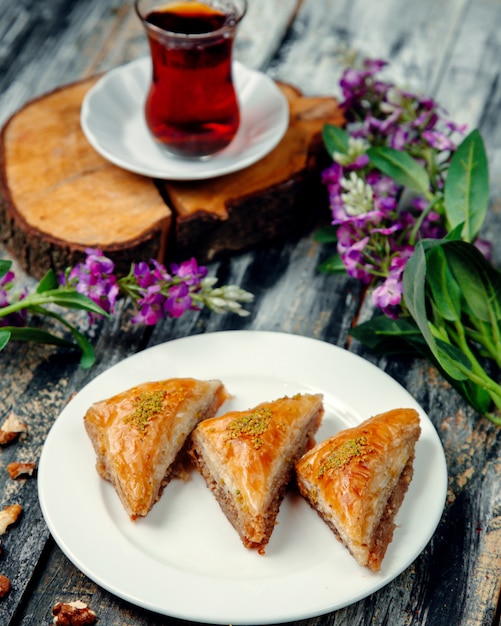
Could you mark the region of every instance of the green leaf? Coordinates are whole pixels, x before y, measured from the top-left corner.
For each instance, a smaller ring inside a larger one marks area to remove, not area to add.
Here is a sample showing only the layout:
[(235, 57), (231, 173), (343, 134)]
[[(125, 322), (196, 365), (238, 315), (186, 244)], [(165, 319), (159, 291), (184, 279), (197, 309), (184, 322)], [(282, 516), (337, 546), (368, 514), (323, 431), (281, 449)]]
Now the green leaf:
[(452, 378), (463, 381), (466, 375), (458, 368), (450, 354), (437, 340), (433, 333), (432, 326), (429, 321), (426, 303), (426, 286), (427, 264), (424, 245), (421, 241), (417, 245), (413, 254), (406, 264), (403, 277), (403, 294), (405, 303), (421, 332), (427, 344), (430, 351), (443, 369)]
[(459, 321), (461, 318), (461, 289), (451, 272), (449, 268), (443, 246), (437, 246), (430, 249), (427, 258), (427, 275), (426, 277), (435, 308), (442, 318), (451, 321)]
[(446, 240), (452, 241), (457, 240), (461, 240), (462, 236), (463, 223), (460, 223), (455, 227), (448, 231), (444, 238)]
[(95, 362), (95, 354), (94, 349), (92, 345), (82, 333), (72, 326), (69, 326), (69, 330), (73, 335), (82, 353), (80, 361), (80, 365), (83, 369), (87, 369), (93, 366)]
[(9, 341), (11, 337), (11, 333), (7, 330), (4, 328), (0, 329), (0, 351), (3, 350)]
[(482, 138), (478, 130), (474, 130), (465, 138), (454, 153), (448, 169), (444, 190), (444, 197), (446, 214), (450, 227), (453, 228), (459, 224), (464, 223), (462, 233), (463, 239), (470, 242), (474, 240), (484, 221), (489, 201), (489, 177), (487, 156)]
[(422, 351), (423, 356), (429, 360), (437, 369), (441, 374), (451, 385), (474, 409), (485, 415), (490, 409), (492, 400), (489, 394), (484, 388), (469, 380), (458, 380), (450, 376), (441, 366), (424, 343), (424, 348)]
[(54, 290), (58, 288), (58, 283), (57, 278), (53, 270), (49, 270), (43, 277), (40, 281), (35, 292), (39, 293), (43, 293), (50, 290)]
[(458, 391), (473, 408), (483, 414), (487, 413), (491, 405), (491, 397), (486, 390), (469, 380), (458, 380), (450, 376), (441, 366), (430, 350), (420, 331), (412, 320), (407, 318), (401, 318), (397, 320), (392, 320), (383, 316), (379, 316), (360, 325), (351, 330), (350, 334), (377, 353), (391, 355), (405, 354), (409, 355), (419, 354), (430, 361), (447, 381)]
[(330, 257), (318, 265), (318, 269), (321, 273), (325, 273), (330, 274), (334, 273), (339, 274), (346, 274), (346, 268), (340, 256), (337, 254)]
[(327, 124), (323, 126), (322, 135), (324, 143), (328, 152), (331, 157), (337, 152), (344, 154), (348, 154), (349, 144), (349, 133), (343, 129), (337, 126)]
[[(79, 348), (82, 353), (80, 364), (82, 368), (87, 369), (91, 367), (95, 362), (95, 353), (93, 347), (83, 334), (69, 324), (65, 324), (69, 329), (75, 339), (76, 343), (67, 340), (42, 329), (31, 327), (4, 327), (0, 332), (0, 351), (6, 344), (2, 345), (2, 337), (8, 334), (10, 339), (14, 340), (45, 344), (71, 348)], [(59, 319), (56, 315), (52, 316)]]
[(438, 354), (438, 360), (442, 367), (447, 371), (451, 370), (453, 373), (453, 377), (457, 380), (465, 380), (469, 377), (467, 372), (473, 373), (472, 364), (466, 355), (459, 348), (444, 340), (437, 337), (436, 342), (436, 357)]
[(28, 327), (4, 327), (1, 332), (5, 331), (7, 329), (12, 340), (23, 341), (27, 341), (37, 343), (47, 344), (66, 347), (75, 347), (74, 343), (64, 339), (42, 329), (26, 326)]
[(425, 244), (422, 242), (418, 242), (412, 255), (406, 264), (403, 276), (402, 284), (402, 288), (405, 304), (421, 331), (428, 344), (434, 344), (434, 339), (428, 325), (425, 295), (426, 263)]
[(333, 226), (326, 226), (320, 228), (315, 231), (314, 236), (314, 240), (323, 243), (333, 243), (337, 242), (337, 228)]
[(463, 241), (452, 241), (443, 243), (444, 252), (453, 274), (459, 285), (462, 294), (472, 315), (485, 322), (491, 323), (495, 320), (501, 320), (501, 273), (494, 268), (474, 245)]
[(62, 307), (88, 311), (100, 315), (109, 317), (109, 314), (107, 313), (98, 305), (86, 295), (78, 293), (74, 290), (66, 291), (59, 289), (43, 292), (44, 299), (43, 304), (51, 303)]
[(0, 278), (1, 278), (7, 274), (12, 265), (12, 262), (7, 260), (0, 259)]
[(380, 315), (351, 329), (350, 334), (356, 339), (375, 352), (382, 354), (411, 354), (417, 351), (416, 345), (420, 344), (426, 346), (421, 334), (415, 323), (409, 318), (392, 319), (384, 315)]
[(414, 159), (407, 153), (387, 147), (371, 147), (367, 153), (372, 165), (391, 178), (399, 184), (427, 197), (430, 195), (430, 182), (428, 174), (425, 169)]
[(95, 353), (91, 344), (84, 335), (61, 315), (54, 311), (38, 307), (39, 312), (43, 315), (57, 320), (62, 324), (70, 331), (82, 353), (80, 364), (84, 369), (91, 367), (95, 361)]
[(462, 381), (457, 381), (451, 380), (449, 381), (474, 409), (484, 415), (488, 412), (491, 406), (492, 399), (488, 392), (482, 387), (468, 380)]

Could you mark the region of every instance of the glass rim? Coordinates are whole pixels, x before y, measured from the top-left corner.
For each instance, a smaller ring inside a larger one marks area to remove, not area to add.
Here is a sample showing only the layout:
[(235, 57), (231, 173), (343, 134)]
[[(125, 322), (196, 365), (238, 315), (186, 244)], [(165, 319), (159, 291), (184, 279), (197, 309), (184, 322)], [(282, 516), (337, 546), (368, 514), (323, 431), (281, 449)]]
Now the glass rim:
[[(242, 10), (235, 14), (235, 18), (229, 23), (227, 23), (217, 29), (203, 33), (190, 34), (171, 31), (161, 28), (147, 21), (146, 16), (141, 13), (138, 5), (144, 0), (134, 0), (134, 7), (137, 15), (143, 24), (145, 28), (161, 36), (182, 41), (187, 41), (206, 40), (220, 36), (229, 30), (234, 30), (238, 25), (245, 15), (247, 11), (247, 0), (229, 0), (238, 9)], [(164, 2), (164, 6), (170, 3)], [(158, 6), (162, 6), (161, 2)]]

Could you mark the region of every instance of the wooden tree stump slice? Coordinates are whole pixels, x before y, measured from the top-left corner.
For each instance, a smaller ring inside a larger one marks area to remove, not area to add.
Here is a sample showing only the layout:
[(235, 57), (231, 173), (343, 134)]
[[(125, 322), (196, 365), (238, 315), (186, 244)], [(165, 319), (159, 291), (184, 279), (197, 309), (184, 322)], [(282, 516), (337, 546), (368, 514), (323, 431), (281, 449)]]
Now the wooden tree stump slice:
[(100, 247), (125, 268), (131, 257), (162, 257), (173, 215), (151, 181), (110, 164), (90, 147), (80, 127), (80, 108), (83, 97), (96, 78), (62, 88), (29, 103), (12, 117), (3, 128), (0, 147), (1, 169), (0, 190), (2, 198), (0, 212), (0, 232), (3, 241), (29, 273), (39, 277), (50, 267), (60, 270), (82, 258), (86, 247)]
[(163, 262), (195, 256), (201, 263), (254, 246), (300, 233), (316, 218), (319, 204), (326, 208), (325, 193), (320, 184), (320, 170), (327, 156), (320, 137), (324, 123), (342, 124), (342, 117), (334, 98), (306, 98), (290, 85), (278, 85), (288, 98), (291, 113), (290, 126), (280, 144), (261, 161), (239, 172), (206, 181), (186, 182), (155, 181), (118, 168), (101, 157), (88, 143), (80, 127), (80, 108), (84, 95), (98, 78), (92, 78), (57, 90), (30, 102), (11, 117), (4, 127), (0, 139), (0, 238), (28, 273), (40, 277), (50, 268), (60, 271), (82, 259), (86, 247), (98, 247), (114, 260), (120, 273), (128, 271), (131, 262), (155, 258)]

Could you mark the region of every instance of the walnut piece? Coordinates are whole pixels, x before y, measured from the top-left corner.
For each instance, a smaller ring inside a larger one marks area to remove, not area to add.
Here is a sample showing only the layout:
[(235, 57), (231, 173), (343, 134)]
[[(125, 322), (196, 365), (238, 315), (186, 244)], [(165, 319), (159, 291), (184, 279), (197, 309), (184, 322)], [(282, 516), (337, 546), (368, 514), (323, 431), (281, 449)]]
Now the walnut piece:
[(24, 433), (27, 431), (27, 427), (25, 423), (16, 416), (14, 412), (11, 412), (4, 422), (0, 428), (0, 445), (5, 445), (10, 443), (19, 437), (20, 433)]
[(0, 574), (0, 598), (2, 598), (9, 592), (10, 588), (10, 580), (5, 576)]
[(33, 476), (34, 471), (36, 466), (35, 463), (27, 462), (13, 462), (7, 465), (7, 470), (9, 474), (12, 479), (16, 479), (22, 476)]
[(60, 626), (85, 626), (95, 624), (97, 621), (96, 613), (92, 610), (83, 601), (73, 601), (75, 602), (63, 603), (59, 602), (52, 608), (53, 620), (53, 624)]
[(0, 513), (0, 535), (3, 535), (6, 531), (8, 526), (16, 522), (18, 518), (22, 511), (22, 506), (18, 504), (13, 504), (4, 508)]

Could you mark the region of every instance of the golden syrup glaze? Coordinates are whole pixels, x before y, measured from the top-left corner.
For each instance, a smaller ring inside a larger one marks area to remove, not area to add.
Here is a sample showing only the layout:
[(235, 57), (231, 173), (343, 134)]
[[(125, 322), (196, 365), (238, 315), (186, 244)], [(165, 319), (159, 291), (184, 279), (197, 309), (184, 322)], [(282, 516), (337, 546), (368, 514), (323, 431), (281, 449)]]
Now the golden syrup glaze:
[[(183, 429), (183, 421), (192, 409), (191, 402), (199, 399), (208, 390), (208, 382), (188, 378), (177, 378), (164, 381), (148, 382), (134, 387), (107, 399), (93, 404), (86, 413), (84, 420), (87, 430), (95, 433), (93, 441), (98, 459), (98, 471), (104, 477), (113, 481), (120, 496), (137, 515), (144, 515), (151, 506), (152, 498), (156, 497), (158, 467), (165, 455), (166, 446), (171, 446), (175, 452), (190, 433)], [(216, 402), (218, 408), (228, 396), (220, 389)]]
[(376, 415), (358, 426), (347, 429), (320, 443), (302, 457), (295, 466), (299, 481), (303, 477), (313, 501), (321, 504), (324, 511), (328, 509), (338, 525), (349, 530), (351, 541), (366, 544), (380, 516), (381, 496), (394, 486), (408, 460), (420, 431), (419, 417), (415, 409), (395, 409), (384, 414)]
[(298, 394), (292, 397), (284, 397), (272, 402), (266, 402), (246, 411), (231, 411), (219, 417), (202, 421), (195, 430), (196, 441), (203, 440), (203, 445), (214, 463), (216, 459), (219, 478), (234, 495), (236, 504), (251, 515), (258, 515), (266, 511), (273, 493), (272, 488), (279, 470), (283, 467), (284, 454), (292, 454), (291, 442), (297, 442), (298, 435), (314, 414), (318, 412), (317, 429), (323, 412), (322, 395)]

